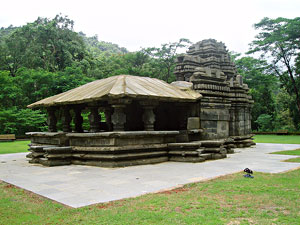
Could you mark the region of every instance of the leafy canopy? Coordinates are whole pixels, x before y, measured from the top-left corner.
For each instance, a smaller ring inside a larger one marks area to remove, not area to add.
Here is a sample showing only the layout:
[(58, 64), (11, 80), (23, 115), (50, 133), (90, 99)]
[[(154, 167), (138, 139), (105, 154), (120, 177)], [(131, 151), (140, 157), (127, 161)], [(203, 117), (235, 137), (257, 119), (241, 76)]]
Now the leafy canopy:
[(261, 57), (271, 60), (271, 65), (274, 70), (282, 83), (283, 86), (291, 96), (295, 94), (295, 102), (298, 109), (298, 113), (300, 117), (300, 98), (299, 93), (300, 83), (299, 79), (300, 53), (300, 17), (289, 19), (280, 17), (276, 19), (264, 18), (258, 23), (253, 26), (260, 31), (256, 38), (250, 45), (249, 54), (257, 52), (261, 53)]

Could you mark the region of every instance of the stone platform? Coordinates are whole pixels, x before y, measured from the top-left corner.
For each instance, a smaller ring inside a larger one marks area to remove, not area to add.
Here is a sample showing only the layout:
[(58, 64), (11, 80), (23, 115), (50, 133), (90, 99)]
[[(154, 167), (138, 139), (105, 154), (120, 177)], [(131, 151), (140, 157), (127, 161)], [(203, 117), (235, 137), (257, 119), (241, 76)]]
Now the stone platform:
[[(52, 167), (45, 167), (41, 165), (33, 164), (29, 164), (24, 156), (28, 153), (8, 154), (0, 155), (0, 180), (4, 181), (69, 206), (77, 208), (93, 204), (111, 201), (138, 196), (143, 194), (161, 191), (168, 189), (177, 187), (188, 183), (202, 181), (241, 171), (247, 167), (254, 171), (254, 177), (260, 176), (256, 172), (276, 173), (283, 172), (293, 169), (300, 168), (300, 163), (290, 163), (281, 161), (298, 156), (268, 154), (270, 152), (300, 148), (300, 145), (274, 144), (258, 144), (254, 147), (236, 150), (236, 154), (231, 154), (226, 158), (218, 160), (199, 163), (166, 162), (152, 165), (135, 166), (122, 168), (106, 168), (75, 165)], [(245, 179), (242, 175), (240, 179)]]
[[(27, 158), (30, 158), (29, 162), (46, 166), (58, 166), (74, 164), (77, 165), (85, 165), (105, 167), (120, 167), (140, 165), (159, 163), (168, 161), (185, 162), (201, 162), (208, 160), (226, 158), (226, 155), (234, 152), (232, 148), (249, 146), (253, 143), (251, 135), (244, 136), (244, 138), (240, 140), (241, 144), (237, 145), (235, 140), (232, 138), (209, 140), (204, 140), (181, 142), (175, 142), (182, 138), (182, 132), (178, 131), (123, 131), (119, 132), (80, 133), (62, 132), (35, 132), (27, 133), (31, 138), (31, 142)], [(245, 144), (242, 143), (246, 140), (250, 141)]]
[(167, 144), (176, 141), (176, 136), (180, 131), (123, 131), (121, 132), (78, 133), (56, 132), (37, 132), (27, 133), (31, 138), (30, 151), (32, 152), (26, 157), (31, 158), (30, 163), (38, 163), (47, 166), (55, 166), (75, 164), (78, 165), (87, 165), (105, 167), (120, 167), (138, 165), (157, 163), (168, 161)]

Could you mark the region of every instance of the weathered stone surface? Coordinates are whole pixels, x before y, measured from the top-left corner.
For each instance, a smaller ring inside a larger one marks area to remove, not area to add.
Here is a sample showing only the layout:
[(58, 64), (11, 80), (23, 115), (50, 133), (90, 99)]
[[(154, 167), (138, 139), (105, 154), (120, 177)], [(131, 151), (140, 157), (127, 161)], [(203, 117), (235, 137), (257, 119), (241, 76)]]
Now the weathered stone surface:
[(99, 115), (98, 108), (97, 106), (90, 106), (89, 109), (90, 109), (90, 113), (88, 117), (89, 118), (90, 126), (90, 132), (99, 132), (100, 130), (100, 126), (101, 116)]
[(63, 146), (67, 146), (69, 145), (69, 141), (67, 137), (66, 138), (66, 133), (62, 132), (28, 132), (30, 133), (26, 133), (26, 135), (30, 136), (31, 142), (39, 145), (52, 145)]
[(73, 153), (72, 156), (73, 158), (88, 159), (97, 159), (102, 160), (106, 159), (113, 160), (134, 159), (145, 158), (161, 156), (167, 156), (167, 151), (154, 151), (152, 152), (138, 152), (132, 153), (114, 154), (115, 153), (107, 154), (97, 154), (79, 153)]
[(193, 83), (193, 89), (200, 93), (203, 97), (200, 103), (200, 111), (201, 126), (204, 130), (200, 137), (207, 140), (225, 138), (229, 136), (243, 136), (251, 133), (251, 119), (250, 112), (253, 102), (249, 94), (247, 85), (244, 85), (242, 78), (237, 72), (234, 63), (232, 62), (224, 44), (211, 39), (207, 39), (192, 45), (189, 49), (186, 55), (182, 55), (178, 57), (175, 72), (178, 81), (189, 81)]
[(113, 130), (116, 131), (124, 131), (124, 125), (126, 122), (126, 116), (124, 112), (125, 105), (113, 105), (114, 111), (114, 112), (111, 117), (111, 118), (113, 125)]
[(153, 131), (154, 129), (155, 115), (153, 111), (154, 106), (148, 105), (147, 105), (142, 108), (144, 108), (144, 112), (143, 117), (144, 127), (146, 131)]
[(200, 153), (196, 151), (186, 151), (186, 150), (184, 151), (180, 150), (182, 151), (176, 150), (178, 151), (174, 150), (172, 150), (168, 152), (169, 155), (173, 155), (188, 156), (194, 156), (198, 157), (201, 153)]
[(202, 143), (200, 142), (188, 142), (186, 143), (169, 143), (168, 146), (170, 148), (181, 148), (179, 149), (184, 148), (197, 148), (201, 147)]
[(169, 144), (150, 144), (146, 145), (145, 144), (141, 145), (134, 145), (114, 146), (103, 146), (93, 147), (89, 146), (85, 147), (79, 146), (72, 146), (72, 149), (75, 155), (76, 152), (91, 152), (89, 153), (98, 152), (108, 152), (106, 153), (113, 152), (126, 152), (131, 150), (132, 151), (158, 151), (163, 149), (167, 149), (168, 145)]
[(198, 117), (189, 117), (187, 123), (187, 129), (189, 130), (193, 130), (200, 129), (200, 118)]
[(59, 159), (49, 160), (43, 159), (39, 159), (39, 162), (37, 162), (45, 166), (49, 167), (53, 166), (57, 166), (70, 165), (71, 163), (72, 162), (66, 159)]
[(75, 115), (74, 119), (75, 127), (75, 132), (82, 133), (83, 131), (82, 125), (83, 123), (83, 116), (82, 118), (81, 113), (82, 109), (80, 107), (76, 107), (74, 110)]
[(61, 159), (72, 158), (73, 156), (73, 154), (71, 153), (65, 153), (55, 154), (48, 153), (44, 154), (44, 157), (48, 160), (57, 159)]
[(47, 152), (54, 152), (58, 153), (63, 152), (68, 152), (72, 151), (72, 148), (70, 147), (61, 147), (55, 146), (51, 146), (49, 147), (43, 147), (43, 150)]
[(132, 166), (150, 164), (159, 163), (168, 161), (168, 157), (165, 156), (163, 157), (150, 158), (131, 160), (112, 161), (102, 161), (96, 160), (94, 161), (90, 160), (86, 161), (80, 160), (72, 160), (72, 163), (76, 165), (87, 165), (91, 166), (108, 167), (121, 167)]
[(216, 159), (214, 160), (219, 159), (226, 158), (227, 157), (226, 154), (220, 154), (216, 153), (218, 154), (212, 154), (212, 159)]
[(212, 155), (214, 154), (210, 153), (206, 153), (198, 155), (206, 160), (211, 160), (212, 159)]
[(51, 107), (47, 108), (48, 117), (47, 121), (48, 125), (48, 128), (49, 132), (56, 132), (57, 130), (56, 123), (57, 125), (57, 119), (55, 114), (56, 110), (56, 108), (54, 107)]
[(112, 131), (113, 130), (113, 126), (111, 118), (113, 109), (110, 107), (105, 107), (104, 110), (106, 121), (106, 123), (108, 127), (108, 131)]
[(192, 157), (176, 156), (170, 156), (169, 159), (170, 161), (181, 162), (192, 162), (196, 163), (197, 162), (201, 162), (205, 161), (205, 158), (201, 157)]
[[(191, 46), (185, 55), (178, 56), (175, 71), (177, 79), (173, 86), (167, 85), (162, 93), (157, 89), (159, 81), (154, 81), (157, 85), (141, 86), (141, 80), (146, 80), (151, 78), (135, 79), (130, 76), (120, 76), (120, 79), (113, 79), (118, 83), (110, 95), (85, 102), (77, 99), (72, 104), (57, 100), (55, 108), (48, 108), (49, 133), (28, 133), (31, 137), (30, 153), (31, 163), (38, 163), (48, 166), (70, 164), (70, 163), (111, 167), (136, 165), (161, 162), (168, 160), (186, 162), (200, 162), (206, 160), (225, 158), (227, 153), (233, 153), (235, 147), (248, 147), (254, 144), (251, 134), (251, 109), (253, 102), (248, 92), (249, 88), (238, 73), (223, 43), (208, 38)], [(90, 133), (84, 133), (82, 127), (83, 119), (80, 112), (89, 110)], [(60, 111), (63, 133), (56, 132), (56, 113), (59, 109)], [(74, 111), (75, 133), (71, 133), (71, 117), (70, 110)], [(99, 111), (105, 113), (105, 122), (101, 121)], [(140, 89), (142, 89), (144, 94), (136, 95)], [(124, 90), (127, 94), (115, 96)], [(171, 93), (177, 97), (167, 97)], [(84, 93), (89, 91), (80, 89)], [(101, 85), (98, 89), (103, 89)], [(128, 89), (123, 87), (133, 87)]]
[(61, 118), (62, 124), (62, 128), (63, 132), (72, 132), (71, 127), (70, 122), (71, 124), (72, 118), (70, 112), (70, 108), (67, 106), (66, 106), (62, 108), (62, 114)]
[(44, 154), (46, 153), (42, 152), (31, 152), (33, 153), (29, 153), (31, 154), (30, 157), (31, 158), (39, 158), (44, 157)]

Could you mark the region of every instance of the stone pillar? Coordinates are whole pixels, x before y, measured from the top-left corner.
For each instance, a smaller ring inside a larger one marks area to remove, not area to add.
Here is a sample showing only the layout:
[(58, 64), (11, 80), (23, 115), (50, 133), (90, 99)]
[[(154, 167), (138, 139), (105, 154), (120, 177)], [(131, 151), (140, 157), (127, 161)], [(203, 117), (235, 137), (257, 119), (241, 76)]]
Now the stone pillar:
[(246, 121), (246, 127), (247, 127), (245, 135), (246, 134), (251, 134), (251, 117), (250, 119), (251, 113), (250, 115), (251, 111), (251, 110), (249, 106), (249, 104), (246, 108), (245, 113), (246, 111), (245, 115)]
[(74, 109), (75, 116), (74, 118), (75, 128), (75, 132), (80, 133), (84, 132), (83, 131), (82, 125), (83, 123), (83, 117), (81, 115), (82, 108), (77, 107), (75, 108)]
[(149, 131), (153, 131), (154, 129), (155, 115), (153, 111), (153, 109), (157, 106), (157, 102), (150, 102), (146, 101), (148, 102), (140, 102), (140, 104), (143, 108), (144, 109), (143, 118), (142, 117), (144, 124), (144, 130)]
[(50, 108), (47, 108), (48, 118), (47, 117), (48, 131), (51, 132), (57, 132), (57, 126), (56, 128), (57, 121), (56, 114), (55, 116), (56, 108), (52, 107), (48, 107)]
[(108, 126), (108, 131), (112, 131), (113, 129), (112, 121), (111, 118), (113, 109), (110, 107), (108, 106), (104, 108), (104, 112), (106, 120), (107, 128)]
[(90, 132), (99, 132), (100, 130), (100, 125), (101, 117), (98, 112), (98, 106), (89, 106), (90, 112), (89, 116), (88, 116), (90, 124)]
[(144, 129), (147, 131), (153, 131), (154, 129), (155, 115), (153, 111), (154, 106), (145, 106), (144, 109), (143, 119), (144, 125)]
[(235, 123), (235, 110), (233, 106), (229, 109), (230, 118), (229, 125), (229, 136), (236, 136), (235, 127), (236, 126)]
[(68, 107), (63, 107), (62, 110), (62, 114), (61, 118), (62, 124), (62, 130), (65, 132), (70, 132), (72, 131), (70, 123), (71, 123), (72, 119), (70, 112), (70, 108)]
[(126, 122), (126, 116), (124, 112), (125, 105), (123, 104), (124, 105), (117, 104), (119, 105), (112, 105), (113, 109), (114, 107), (114, 112), (111, 117), (111, 121), (113, 125), (113, 130), (116, 131), (124, 131), (124, 125)]

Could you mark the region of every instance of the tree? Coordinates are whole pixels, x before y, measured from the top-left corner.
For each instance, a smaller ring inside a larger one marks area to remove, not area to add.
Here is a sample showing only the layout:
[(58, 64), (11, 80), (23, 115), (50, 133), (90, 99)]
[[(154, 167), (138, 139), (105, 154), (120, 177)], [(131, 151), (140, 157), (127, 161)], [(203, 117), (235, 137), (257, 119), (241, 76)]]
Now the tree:
[(27, 132), (34, 131), (32, 130), (39, 131), (46, 131), (47, 129), (46, 118), (46, 114), (42, 112), (39, 110), (23, 109), (19, 109), (15, 107), (13, 107), (8, 109), (0, 111), (0, 134), (9, 134), (13, 133), (17, 135), (23, 135)]
[(77, 33), (81, 36), (86, 44), (88, 51), (95, 57), (103, 55), (108, 56), (112, 55), (113, 54), (123, 54), (128, 53), (128, 50), (126, 48), (122, 47), (120, 47), (116, 44), (110, 43), (111, 42), (100, 41), (99, 42), (98, 37), (99, 36), (95, 35), (91, 37), (88, 37), (82, 32)]
[(265, 60), (261, 60), (250, 57), (246, 57), (238, 58), (238, 55), (233, 55), (234, 61), (237, 67), (238, 72), (243, 76), (243, 79), (250, 89), (250, 93), (254, 101), (254, 104), (251, 112), (252, 118), (252, 128), (255, 130), (266, 128), (271, 131), (274, 128), (272, 123), (268, 123), (269, 127), (265, 125), (261, 126), (260, 122), (263, 120), (258, 120), (261, 114), (268, 115), (266, 118), (272, 118), (274, 121), (277, 115), (275, 100), (275, 97), (278, 91), (279, 87), (279, 82), (276, 76), (273, 75), (273, 71), (270, 66)]
[(300, 83), (299, 79), (300, 53), (300, 17), (292, 19), (288, 19), (280, 17), (276, 19), (264, 18), (258, 23), (254, 25), (255, 29), (259, 29), (260, 33), (256, 37), (256, 39), (250, 44), (250, 48), (249, 53), (261, 52), (261, 57), (266, 57), (272, 61), (272, 67), (277, 75), (280, 79), (283, 85), (287, 91), (290, 95), (295, 95), (297, 110), (298, 108), (298, 117), (300, 113), (300, 98), (299, 93)]
[(9, 34), (1, 38), (0, 47), (0, 69), (9, 70), (11, 75), (14, 76), (19, 68), (24, 67), (32, 69), (44, 69), (52, 72), (64, 70), (66, 67), (70, 67), (74, 63), (82, 62), (88, 54), (82, 37), (77, 33), (73, 31), (74, 22), (65, 16), (58, 15), (51, 20), (44, 18), (39, 18), (34, 22), (18, 28)]
[(271, 131), (273, 130), (272, 123), (273, 119), (271, 115), (265, 114), (261, 114), (254, 123), (258, 124), (258, 130), (261, 131)]
[(283, 89), (282, 88), (276, 96), (276, 105), (277, 117), (275, 122), (276, 124), (275, 125), (278, 129), (282, 129), (291, 131), (295, 131), (295, 124), (298, 124), (299, 120), (299, 118), (293, 114), (295, 110), (294, 99)]
[(164, 80), (167, 82), (169, 81), (170, 77), (173, 72), (175, 65), (175, 60), (177, 55), (180, 48), (185, 48), (191, 43), (188, 39), (182, 38), (177, 42), (175, 42), (161, 45), (161, 48), (157, 48), (153, 47), (153, 48), (142, 49), (143, 52), (157, 60), (155, 60), (152, 64), (155, 67), (159, 68), (158, 70), (159, 74), (159, 78)]

